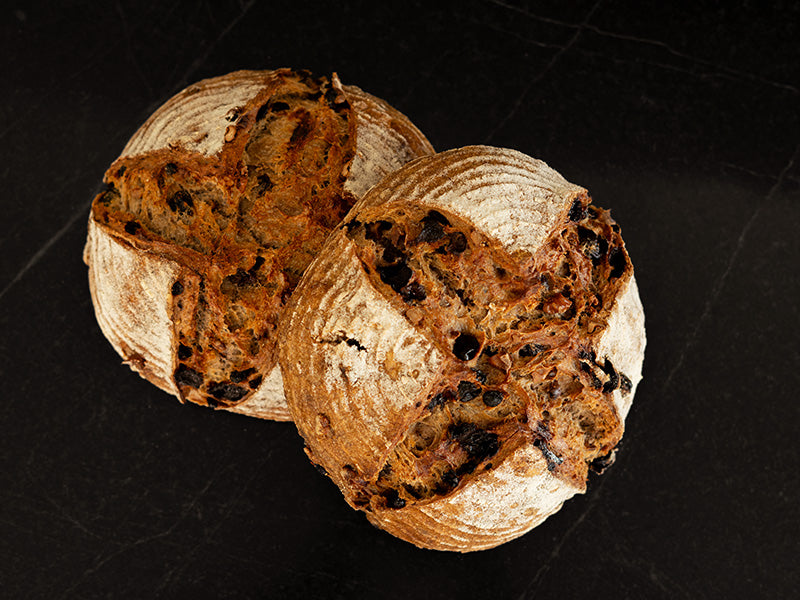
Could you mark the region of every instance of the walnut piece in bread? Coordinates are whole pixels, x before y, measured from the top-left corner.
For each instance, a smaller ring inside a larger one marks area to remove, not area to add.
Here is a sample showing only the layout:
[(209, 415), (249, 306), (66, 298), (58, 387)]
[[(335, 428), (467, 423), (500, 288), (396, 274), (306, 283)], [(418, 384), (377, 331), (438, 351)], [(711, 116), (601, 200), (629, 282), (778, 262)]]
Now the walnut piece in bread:
[(406, 117), (382, 101), (352, 86), (342, 86), (337, 77), (315, 77), (306, 71), (283, 69), (274, 71), (241, 71), (196, 83), (176, 95), (154, 113), (134, 135), (105, 175), (106, 189), (93, 201), (84, 253), (96, 315), (103, 332), (128, 365), (157, 386), (181, 399), (264, 418), (289, 420), (276, 353), (276, 330), (285, 304), (307, 265), (319, 252), (326, 237), (360, 196), (383, 176), (412, 159), (433, 152), (429, 142)]
[(279, 331), (283, 341), (279, 353), (288, 403), (311, 460), (325, 469), (352, 507), (365, 511), (370, 522), (420, 547), (463, 552), (493, 547), (528, 532), (575, 494), (585, 492), (588, 470), (601, 471), (612, 462), (641, 373), (645, 342), (644, 319), (631, 263), (618, 227), (607, 211), (594, 205), (585, 189), (569, 183), (544, 163), (515, 151), (475, 146), (417, 159), (382, 180), (357, 203), (306, 272), (289, 303)]

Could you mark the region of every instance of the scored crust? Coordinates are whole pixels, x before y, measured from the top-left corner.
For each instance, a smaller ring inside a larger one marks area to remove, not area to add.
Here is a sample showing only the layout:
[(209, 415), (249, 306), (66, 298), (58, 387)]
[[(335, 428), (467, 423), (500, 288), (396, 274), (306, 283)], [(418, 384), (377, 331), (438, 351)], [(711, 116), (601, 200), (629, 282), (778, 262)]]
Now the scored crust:
[(372, 523), (421, 547), (466, 552), (493, 547), (527, 532), (559, 508), (566, 499), (585, 490), (588, 469), (602, 471), (612, 462), (641, 373), (645, 339), (643, 313), (630, 262), (618, 228), (607, 212), (593, 205), (585, 189), (570, 184), (544, 163), (510, 150), (473, 146), (415, 160), (375, 185), (355, 206), (308, 269), (290, 301), (279, 331), (284, 341), (279, 354), (289, 406), (310, 458), (339, 486), (348, 504), (365, 512)]
[(307, 72), (282, 69), (274, 71), (240, 71), (193, 84), (166, 102), (135, 133), (104, 177), (108, 188), (94, 200), (84, 254), (96, 316), (104, 334), (130, 367), (165, 391), (181, 399), (262, 418), (290, 420), (275, 354), (275, 330), (287, 298), (327, 235), (357, 199), (379, 179), (411, 159), (434, 152), (423, 134), (403, 115), (383, 101), (353, 86), (342, 86), (337, 76), (316, 78)]

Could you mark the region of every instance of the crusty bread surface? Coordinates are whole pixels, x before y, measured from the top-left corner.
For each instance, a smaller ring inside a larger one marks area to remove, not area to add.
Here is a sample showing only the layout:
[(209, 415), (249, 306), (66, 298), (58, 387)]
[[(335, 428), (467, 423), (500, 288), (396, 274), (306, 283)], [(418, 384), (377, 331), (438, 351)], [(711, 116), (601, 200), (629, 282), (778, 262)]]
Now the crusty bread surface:
[(358, 198), (378, 180), (407, 161), (434, 151), (413, 123), (387, 103), (353, 86), (343, 86), (337, 77), (316, 77), (307, 72), (282, 69), (273, 71), (240, 71), (193, 84), (166, 102), (137, 131), (105, 175), (106, 188), (93, 202), (84, 254), (97, 319), (106, 337), (131, 368), (178, 399), (268, 419), (289, 420), (276, 353), (276, 331), (286, 302), (309, 262), (316, 256), (329, 232), (337, 225)]
[(543, 162), (510, 150), (475, 145), (415, 160), (384, 178), (359, 201), (329, 239), (292, 296), (279, 329), (283, 341), (279, 356), (289, 408), (311, 458), (340, 488), (347, 502), (388, 532), (421, 547), (464, 552), (493, 547), (528, 532), (575, 494), (584, 492), (589, 471), (601, 472), (612, 463), (641, 374), (645, 343), (644, 316), (629, 257), (618, 226), (607, 211), (593, 204), (586, 190), (570, 183)]

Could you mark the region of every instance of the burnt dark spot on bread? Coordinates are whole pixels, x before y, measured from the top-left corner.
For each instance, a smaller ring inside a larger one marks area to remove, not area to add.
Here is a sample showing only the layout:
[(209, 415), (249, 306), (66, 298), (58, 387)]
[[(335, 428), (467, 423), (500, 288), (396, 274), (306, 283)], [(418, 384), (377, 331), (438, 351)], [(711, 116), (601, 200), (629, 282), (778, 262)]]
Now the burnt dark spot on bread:
[(263, 174), (263, 173), (256, 176), (256, 180), (257, 184), (254, 190), (257, 195), (262, 196), (268, 192), (273, 189), (274, 185), (268, 174)]
[(388, 240), (383, 239), (382, 242), (383, 248), (382, 259), (385, 263), (392, 264), (396, 264), (401, 261), (402, 261), (406, 258), (406, 254)]
[(435, 495), (446, 495), (456, 488), (460, 484), (460, 479), (456, 472), (452, 469), (448, 469), (442, 473), (440, 479), (434, 484), (433, 491)]
[(417, 282), (412, 281), (403, 287), (400, 291), (402, 298), (407, 302), (418, 302), (424, 300), (427, 295), (424, 287)]
[(630, 379), (624, 374), (620, 372), (620, 389), (623, 395), (626, 395), (630, 393), (632, 389), (632, 383)]
[(239, 400), (248, 393), (246, 389), (228, 382), (214, 382), (208, 385), (208, 392), (217, 400), (222, 400), (230, 402), (235, 402)]
[[(275, 366), (275, 333), (280, 314), (306, 267), (319, 252), (326, 237), (347, 213), (356, 199), (343, 188), (355, 153), (356, 125), (349, 102), (330, 91), (334, 86), (330, 80), (284, 70), (268, 76), (262, 91), (248, 103), (229, 112), (227, 142), (217, 156), (209, 157), (180, 148), (165, 149), (119, 159), (106, 174), (110, 190), (96, 198), (92, 210), (93, 219), (108, 229), (136, 237), (137, 245), (182, 265), (181, 280), (172, 284), (174, 337), (194, 353), (184, 357), (173, 375), (183, 400), (228, 406), (245, 401)], [(409, 290), (412, 298), (420, 296), (416, 288)], [(325, 99), (335, 99), (333, 108)]]
[(352, 219), (342, 223), (341, 227), (349, 233), (351, 233), (355, 230), (363, 225), (358, 219)]
[(614, 278), (618, 278), (622, 276), (627, 266), (626, 254), (622, 248), (618, 247), (614, 247), (609, 251), (608, 259), (611, 269), (609, 277)]
[(457, 395), (460, 402), (468, 402), (478, 397), (481, 393), (481, 387), (470, 381), (460, 381), (457, 388)]
[(403, 484), (403, 488), (407, 494), (415, 500), (419, 500), (423, 498), (424, 492), (416, 487), (412, 485), (408, 484)]
[(167, 203), (171, 211), (181, 214), (193, 214), (194, 202), (190, 194), (185, 190), (181, 189), (170, 195), (167, 199)]
[(447, 398), (444, 393), (439, 393), (432, 397), (426, 407), (427, 410), (431, 411), (435, 409), (440, 408), (446, 404)]
[(580, 365), (581, 370), (588, 375), (592, 387), (599, 390), (604, 386), (598, 376), (595, 374), (594, 370), (591, 365), (585, 362), (581, 362)]
[(260, 256), (256, 256), (253, 265), (249, 270), (250, 273), (254, 273), (257, 271), (265, 264), (266, 260), (264, 257), (259, 255)]
[(609, 377), (609, 380), (603, 384), (603, 389), (602, 387), (604, 393), (610, 393), (618, 387), (619, 380), (616, 373), (612, 373)]
[(450, 429), (449, 434), (468, 454), (471, 459), (483, 460), (495, 455), (499, 448), (498, 438), (497, 434), (486, 431), (479, 428), (473, 423), (459, 423), (454, 425)]
[(190, 347), (183, 344), (179, 344), (177, 354), (178, 360), (185, 360), (191, 357), (193, 353), (192, 349)]
[(255, 286), (259, 284), (258, 277), (250, 270), (246, 271), (240, 268), (233, 274), (225, 277), (221, 288), (224, 294), (226, 284), (241, 288)]
[(278, 113), (284, 112), (291, 108), (288, 103), (280, 100), (276, 100), (269, 102), (260, 108), (256, 114), (256, 120), (261, 121), (269, 112)]
[(534, 357), (538, 355), (541, 352), (547, 349), (547, 346), (540, 344), (525, 344), (519, 351), (519, 356), (523, 358)]
[(192, 388), (199, 388), (203, 382), (203, 378), (201, 374), (183, 364), (179, 365), (174, 374), (175, 382), (180, 386), (188, 386)]
[(351, 338), (349, 338), (345, 340), (347, 345), (353, 347), (357, 348), (360, 351), (366, 351), (366, 347), (364, 347), (358, 340)]
[(480, 347), (480, 343), (476, 337), (467, 333), (460, 333), (453, 344), (453, 354), (459, 359), (463, 361), (468, 361), (476, 356)]
[(601, 370), (608, 376), (608, 380), (603, 384), (603, 393), (610, 393), (618, 387), (619, 379), (616, 371), (611, 361), (607, 357), (600, 366)]
[(599, 475), (604, 473), (615, 461), (616, 454), (615, 450), (608, 453), (593, 460), (590, 464), (590, 470)]
[(434, 222), (438, 223), (443, 226), (450, 226), (451, 224), (450, 220), (443, 214), (439, 211), (435, 210), (429, 210), (422, 221), (427, 222)]
[(587, 214), (584, 208), (583, 204), (580, 199), (576, 199), (572, 204), (569, 212), (568, 217), (571, 221), (577, 222), (582, 220), (586, 218)]
[(608, 242), (592, 230), (584, 227), (579, 227), (578, 230), (579, 241), (583, 252), (586, 256), (590, 257), (595, 264), (605, 255), (608, 249)]
[(447, 245), (443, 248), (445, 252), (451, 254), (459, 254), (465, 251), (468, 246), (467, 237), (461, 232), (455, 232), (450, 235)]
[(489, 407), (494, 407), (498, 406), (502, 403), (503, 399), (503, 393), (498, 390), (488, 390), (483, 394), (482, 399), (484, 404)]
[(393, 509), (400, 509), (405, 507), (406, 502), (403, 498), (399, 496), (397, 490), (388, 490), (383, 493), (383, 497), (385, 501), (386, 507)]
[(115, 197), (118, 197), (118, 193), (114, 190), (107, 190), (102, 192), (96, 197), (95, 202), (101, 205), (107, 206), (111, 204), (115, 199)]
[(404, 262), (378, 267), (378, 272), (382, 281), (391, 287), (395, 291), (399, 293), (409, 282), (413, 274), (412, 270)]
[(259, 108), (256, 114), (256, 120), (259, 121), (265, 119), (269, 113), (281, 113), (289, 110), (290, 106), (287, 102), (279, 100), (271, 100)]
[(422, 221), (423, 226), (415, 241), (418, 243), (427, 243), (434, 242), (441, 239), (445, 235), (444, 226), (450, 223), (437, 211), (430, 211)]
[(558, 465), (563, 464), (563, 459), (553, 452), (548, 445), (548, 443), (542, 438), (538, 438), (533, 441), (533, 443), (541, 452), (547, 462), (547, 467), (550, 472), (554, 471)]
[(256, 373), (256, 369), (253, 367), (250, 368), (236, 371), (232, 371), (230, 375), (231, 382), (236, 383), (241, 383), (245, 381), (249, 378)]

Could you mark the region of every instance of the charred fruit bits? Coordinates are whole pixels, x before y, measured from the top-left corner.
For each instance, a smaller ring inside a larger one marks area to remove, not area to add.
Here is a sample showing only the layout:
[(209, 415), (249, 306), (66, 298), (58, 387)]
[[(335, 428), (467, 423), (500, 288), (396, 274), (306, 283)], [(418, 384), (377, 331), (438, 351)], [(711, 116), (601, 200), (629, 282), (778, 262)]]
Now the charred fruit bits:
[[(594, 203), (586, 190), (568, 182), (542, 162), (511, 150), (474, 146), (419, 159), (383, 179), (358, 202), (309, 267), (289, 303), (279, 330), (287, 342), (279, 349), (288, 403), (313, 463), (322, 465), (352, 507), (365, 512), (371, 523), (421, 547), (464, 552), (492, 547), (524, 534), (554, 512), (572, 495), (585, 492), (589, 470), (602, 471), (611, 464), (639, 381), (645, 344), (644, 317), (628, 252), (610, 212)], [(358, 339), (358, 349), (344, 341)]]

